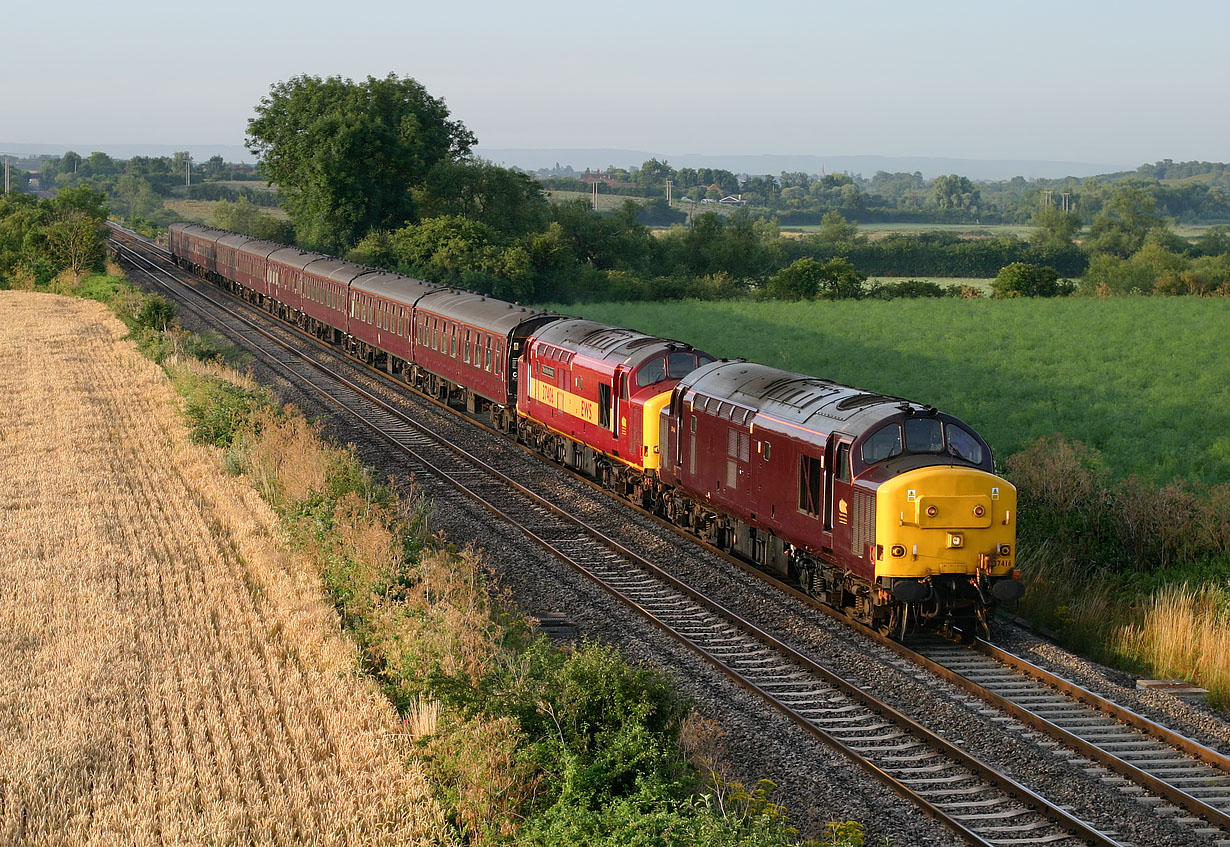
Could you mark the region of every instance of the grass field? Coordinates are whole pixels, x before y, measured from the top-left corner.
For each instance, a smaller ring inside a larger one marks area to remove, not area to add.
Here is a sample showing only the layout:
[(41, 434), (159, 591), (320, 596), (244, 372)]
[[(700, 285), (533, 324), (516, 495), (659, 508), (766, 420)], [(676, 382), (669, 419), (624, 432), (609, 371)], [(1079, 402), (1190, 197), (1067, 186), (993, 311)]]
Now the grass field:
[[(858, 233), (871, 237), (875, 237), (893, 234), (912, 234), (939, 231), (974, 237), (992, 237), (1009, 233), (1025, 239), (1032, 230), (1030, 225), (1006, 224), (995, 224), (981, 225), (964, 223), (960, 224), (926, 223), (858, 223)], [(817, 225), (784, 225), (781, 229), (785, 232), (798, 232), (807, 233), (819, 231), (821, 227)]]
[(1060, 433), (1098, 448), (1117, 475), (1137, 474), (1162, 481), (1178, 476), (1210, 482), (1230, 482), (1230, 319), (1230, 301), (1176, 297), (1087, 299), (832, 301), (801, 303), (757, 302), (590, 304), (567, 307), (567, 312), (688, 341), (716, 355), (749, 359), (935, 405), (969, 421), (992, 443), (1000, 459), (1038, 437)]
[[(630, 200), (639, 203), (645, 203), (647, 198), (604, 193), (600, 186), (598, 197), (598, 211), (603, 212), (619, 208), (625, 201)], [(583, 200), (589, 203), (593, 201), (593, 195), (589, 192), (554, 190), (549, 190), (544, 192), (548, 200), (553, 203), (561, 203), (573, 200)]]
[(40, 294), (0, 291), (0, 461), (5, 469), (0, 501), (0, 768), (0, 843), (32, 845), (105, 844), (431, 844), (439, 814), (418, 771), (403, 764), (405, 738), (387, 701), (358, 673), (354, 647), (338, 633), (338, 620), (308, 566), (280, 551), (274, 516), (248, 484), (220, 472), (215, 454), (190, 443), (174, 393), (159, 368), (139, 356), (119, 322), (98, 303)]
[(954, 285), (961, 286), (967, 286), (981, 289), (989, 294), (992, 278), (964, 278), (917, 276), (907, 277), (872, 277), (868, 278), (868, 284), (881, 283), (889, 284), (912, 280), (931, 282), (944, 286)]
[[(165, 207), (175, 212), (183, 220), (208, 224), (212, 216), (213, 210), (218, 201), (180, 199), (176, 200), (169, 200), (164, 203)], [(260, 212), (280, 220), (289, 220), (288, 216), (282, 208), (262, 208)]]

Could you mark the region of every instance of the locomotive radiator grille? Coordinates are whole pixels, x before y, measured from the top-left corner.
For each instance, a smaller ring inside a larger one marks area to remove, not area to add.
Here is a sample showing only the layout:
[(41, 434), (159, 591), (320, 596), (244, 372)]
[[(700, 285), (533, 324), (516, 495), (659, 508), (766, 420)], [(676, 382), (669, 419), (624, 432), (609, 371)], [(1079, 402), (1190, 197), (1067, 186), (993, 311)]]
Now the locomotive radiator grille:
[(866, 546), (875, 542), (875, 495), (856, 488), (853, 493), (853, 509), (851, 525), (851, 552), (857, 555), (861, 555), (866, 551)]

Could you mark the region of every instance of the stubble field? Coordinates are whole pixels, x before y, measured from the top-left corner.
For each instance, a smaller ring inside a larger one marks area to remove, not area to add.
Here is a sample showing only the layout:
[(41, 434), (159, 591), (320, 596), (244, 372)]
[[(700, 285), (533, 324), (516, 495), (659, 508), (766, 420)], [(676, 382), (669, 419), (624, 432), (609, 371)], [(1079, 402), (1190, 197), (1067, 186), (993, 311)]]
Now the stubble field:
[(0, 744), (0, 844), (435, 844), (442, 819), (419, 772), (405, 763), (404, 739), (392, 709), (357, 672), (353, 647), (338, 634), (336, 614), (321, 598), (317, 577), (277, 544), (274, 516), (248, 485), (219, 471), (214, 455), (192, 444), (177, 412), (177, 399), (159, 370), (122, 339), (125, 328), (98, 304), (39, 294), (0, 292)]

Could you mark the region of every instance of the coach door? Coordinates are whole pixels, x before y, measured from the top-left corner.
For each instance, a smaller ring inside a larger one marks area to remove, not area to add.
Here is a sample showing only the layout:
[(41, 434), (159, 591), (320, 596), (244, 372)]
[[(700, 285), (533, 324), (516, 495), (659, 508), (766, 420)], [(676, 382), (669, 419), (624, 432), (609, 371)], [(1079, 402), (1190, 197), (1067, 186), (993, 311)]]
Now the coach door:
[(840, 433), (833, 433), (829, 438), (826, 452), (825, 471), (825, 527), (832, 535), (832, 546), (835, 551), (849, 551), (851, 541), (851, 516), (853, 497), (850, 456), (852, 438)]

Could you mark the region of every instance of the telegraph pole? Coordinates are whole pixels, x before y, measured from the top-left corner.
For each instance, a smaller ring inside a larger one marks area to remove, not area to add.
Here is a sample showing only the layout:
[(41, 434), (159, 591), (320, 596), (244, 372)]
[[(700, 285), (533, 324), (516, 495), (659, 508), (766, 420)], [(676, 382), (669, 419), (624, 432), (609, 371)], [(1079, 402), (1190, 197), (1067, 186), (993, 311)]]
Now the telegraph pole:
[(672, 206), (672, 180), (667, 179), (665, 185), (666, 183), (666, 196), (668, 207)]
[(189, 152), (186, 157), (186, 161), (185, 165), (186, 171), (186, 181), (185, 183), (186, 189), (190, 189), (191, 181), (191, 157)]
[(4, 154), (4, 194), (7, 195), (10, 191), (10, 162), (8, 154)]

